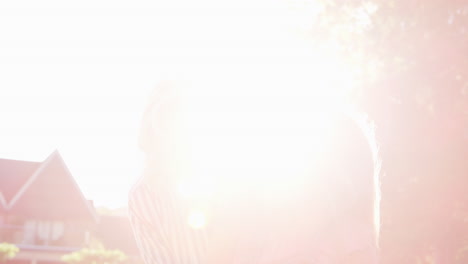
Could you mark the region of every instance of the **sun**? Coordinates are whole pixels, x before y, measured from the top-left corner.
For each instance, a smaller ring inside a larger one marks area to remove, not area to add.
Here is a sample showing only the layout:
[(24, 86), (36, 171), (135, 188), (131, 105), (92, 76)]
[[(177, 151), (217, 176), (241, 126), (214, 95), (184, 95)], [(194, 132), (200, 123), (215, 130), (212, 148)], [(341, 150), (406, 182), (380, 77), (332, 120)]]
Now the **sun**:
[[(319, 155), (331, 130), (331, 118), (327, 111), (343, 111), (356, 84), (353, 67), (335, 52), (319, 47), (306, 36), (307, 32), (296, 27), (304, 22), (294, 20), (293, 12), (302, 12), (299, 17), (307, 17), (307, 12), (319, 13), (322, 8), (318, 1), (283, 1), (284, 5), (277, 8), (278, 13), (266, 15), (264, 21), (239, 20), (235, 28), (243, 34), (228, 37), (235, 38), (238, 45), (229, 45), (202, 53), (203, 61), (197, 61), (180, 70), (176, 80), (182, 87), (179, 94), (180, 105), (177, 116), (175, 141), (178, 170), (178, 192), (185, 200), (203, 202), (228, 197), (227, 193), (240, 193), (246, 183), (265, 186), (263, 196), (271, 198), (284, 196), (294, 186), (283, 185), (285, 175), (306, 175), (311, 155)], [(203, 215), (199, 212), (189, 216), (189, 222), (196, 226), (205, 221)], [(210, 44), (215, 45), (203, 36), (213, 36), (212, 28), (195, 36)], [(218, 42), (227, 41), (223, 31)], [(297, 184), (301, 181), (290, 181), (291, 185)], [(226, 21), (220, 19), (219, 28)], [(238, 16), (233, 13), (225, 19)], [(223, 190), (224, 194), (215, 191)]]
[(204, 212), (200, 210), (192, 210), (189, 214), (188, 220), (188, 224), (191, 228), (196, 229), (200, 229), (206, 226), (206, 216)]

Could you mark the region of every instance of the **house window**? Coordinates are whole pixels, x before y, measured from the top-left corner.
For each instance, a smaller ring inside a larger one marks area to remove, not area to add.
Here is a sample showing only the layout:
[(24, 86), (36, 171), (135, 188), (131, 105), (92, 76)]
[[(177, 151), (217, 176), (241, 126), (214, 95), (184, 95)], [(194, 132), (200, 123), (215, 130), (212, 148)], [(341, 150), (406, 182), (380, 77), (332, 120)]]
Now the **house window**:
[(64, 233), (65, 226), (64, 222), (60, 221), (38, 221), (37, 224), (37, 238), (41, 241), (46, 245), (53, 243), (63, 237)]
[(23, 236), (23, 241), (22, 243), (31, 245), (35, 244), (36, 232), (36, 221), (32, 220), (28, 220), (24, 223)]

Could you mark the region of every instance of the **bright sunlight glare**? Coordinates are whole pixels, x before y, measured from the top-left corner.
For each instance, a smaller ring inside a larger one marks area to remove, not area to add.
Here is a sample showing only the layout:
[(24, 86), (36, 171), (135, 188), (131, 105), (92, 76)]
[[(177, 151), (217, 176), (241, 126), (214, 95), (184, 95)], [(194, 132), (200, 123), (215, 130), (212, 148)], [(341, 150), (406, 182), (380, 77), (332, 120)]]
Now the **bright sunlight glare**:
[(189, 215), (188, 222), (189, 226), (193, 228), (194, 229), (199, 229), (204, 227), (206, 223), (206, 217), (204, 213), (202, 211), (198, 210), (192, 210)]
[[(171, 147), (176, 149), (179, 182), (178, 193), (187, 200), (201, 202), (213, 199), (235, 199), (249, 186), (241, 186), (249, 181), (252, 185), (264, 185), (263, 191), (258, 194), (273, 203), (293, 194), (300, 188), (304, 175), (309, 174), (310, 162), (326, 148), (327, 138), (331, 130), (331, 115), (315, 109), (343, 109), (348, 95), (355, 86), (353, 71), (336, 53), (314, 47), (302, 26), (304, 21), (295, 20), (298, 16), (311, 18), (310, 13), (320, 13), (321, 6), (313, 2), (275, 1), (285, 5), (275, 6), (259, 1), (253, 1), (262, 5), (250, 7), (251, 10), (262, 11), (253, 17), (246, 16), (236, 24), (236, 28), (241, 29), (242, 37), (236, 36), (236, 40), (244, 45), (249, 39), (253, 44), (233, 49), (234, 53), (227, 57), (230, 63), (208, 63), (192, 67), (188, 70), (180, 68), (171, 77), (177, 87), (171, 87), (172, 92), (161, 93), (157, 104), (173, 104), (173, 96), (183, 101), (178, 108), (177, 135), (173, 141), (178, 143)], [(199, 12), (212, 15), (226, 10), (207, 9), (199, 8)], [(155, 111), (153, 125), (157, 131), (159, 113)], [(203, 34), (211, 34), (200, 28), (200, 33), (194, 37), (204, 39)], [(246, 10), (232, 9), (231, 16)], [(268, 31), (272, 25), (279, 30)], [(217, 49), (216, 56), (225, 53)], [(222, 19), (218, 27), (224, 28)], [(257, 26), (265, 30), (258, 31)], [(223, 189), (223, 193), (215, 192)]]
[[(311, 161), (318, 160), (330, 146), (331, 142), (329, 136), (333, 130), (333, 115), (325, 109), (336, 109), (335, 105), (326, 107), (312, 104), (314, 98), (254, 96), (250, 97), (215, 97), (210, 93), (207, 97), (199, 94), (186, 100), (178, 110), (178, 115), (173, 115), (177, 121), (173, 122), (177, 136), (172, 142), (185, 142), (181, 144), (169, 145), (169, 148), (177, 148), (175, 160), (177, 160), (178, 190), (180, 195), (194, 204), (207, 203), (212, 199), (227, 201), (237, 197), (253, 186), (263, 186), (263, 190), (257, 194), (273, 203), (287, 197), (292, 197), (305, 180), (321, 174), (311, 172)], [(168, 149), (162, 153), (171, 153)], [(322, 111), (317, 111), (319, 106)], [(247, 182), (252, 186), (246, 186)]]
[[(137, 148), (137, 133), (146, 96), (159, 81), (190, 79), (194, 92), (201, 89), (210, 90), (213, 94), (229, 96), (233, 90), (238, 95), (260, 97), (292, 95), (303, 95), (322, 98), (320, 103), (325, 105), (344, 97), (355, 85), (352, 68), (332, 50), (320, 50), (309, 35), (308, 28), (323, 8), (321, 1), (310, 0), (198, 1), (112, 1), (108, 0), (69, 2), (51, 0), (38, 2), (25, 0), (0, 3), (0, 24), (12, 26), (0, 27), (0, 70), (2, 74), (0, 86), (9, 88), (1, 90), (0, 107), (8, 114), (0, 116), (0, 123), (4, 136), (0, 139), (2, 157), (32, 160), (41, 160), (56, 147), (62, 153), (67, 164), (86, 196), (100, 206), (118, 207), (126, 204), (127, 193), (133, 180), (141, 173), (141, 156)], [(271, 149), (266, 140), (283, 140), (280, 135), (271, 135), (259, 141), (254, 137), (237, 138), (225, 147), (231, 151), (223, 156), (214, 154), (221, 146), (214, 143), (220, 136), (214, 136), (213, 141), (194, 131), (193, 146), (204, 154), (197, 156), (199, 164), (206, 164), (210, 160), (222, 166), (226, 160), (238, 159), (248, 167), (264, 167), (267, 160), (280, 160), (277, 165), (290, 168), (299, 161), (291, 157), (275, 157), (272, 151), (264, 153), (264, 157), (249, 165), (247, 160), (258, 154), (255, 150), (242, 157), (241, 150), (256, 140), (257, 148)], [(301, 135), (294, 138), (288, 146), (276, 146), (286, 152), (294, 152), (295, 145), (310, 144)], [(253, 115), (237, 116), (255, 126), (259, 114)], [(294, 106), (295, 102), (285, 100), (282, 105)], [(205, 174), (206, 166), (200, 166), (198, 174)], [(112, 192), (101, 192), (102, 188), (112, 189)], [(185, 193), (201, 193), (193, 189)]]

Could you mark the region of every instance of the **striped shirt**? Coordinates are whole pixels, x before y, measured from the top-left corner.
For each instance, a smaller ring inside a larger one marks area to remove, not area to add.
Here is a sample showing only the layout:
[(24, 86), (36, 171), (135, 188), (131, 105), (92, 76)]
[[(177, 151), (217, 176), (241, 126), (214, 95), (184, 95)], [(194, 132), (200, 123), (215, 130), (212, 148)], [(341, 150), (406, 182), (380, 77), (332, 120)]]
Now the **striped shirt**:
[(159, 190), (157, 195), (143, 181), (139, 181), (134, 187), (130, 193), (129, 206), (129, 212), (132, 225), (143, 260), (148, 264), (202, 264), (202, 259), (206, 258), (206, 253), (207, 237), (205, 229), (196, 229), (192, 228), (186, 224), (187, 212), (176, 202), (175, 193), (168, 190)]
[[(176, 192), (167, 189), (155, 191), (141, 179), (133, 188), (130, 193), (129, 206), (130, 219), (141, 255), (146, 264), (197, 264), (226, 262), (225, 260), (219, 261), (208, 260), (208, 252), (213, 252), (213, 247), (209, 251), (210, 237), (215, 234), (211, 228), (193, 228), (188, 224), (189, 210), (176, 196)], [(294, 244), (287, 240), (281, 241), (276, 240), (268, 241), (271, 237), (262, 233), (255, 233), (255, 229), (242, 231), (247, 234), (236, 247), (234, 256), (229, 262), (235, 264), (295, 264), (299, 263), (316, 264), (336, 264), (341, 262), (333, 261), (333, 256), (340, 252), (340, 254), (349, 254), (359, 250), (371, 250), (375, 257), (375, 261), (369, 264), (377, 263), (376, 247), (373, 243), (372, 233), (368, 227), (357, 224), (348, 223), (346, 226), (342, 225), (327, 231), (325, 236), (321, 236), (307, 241), (302, 248), (297, 245), (297, 238)], [(265, 239), (251, 243), (245, 239), (249, 237), (265, 237)], [(223, 243), (219, 243), (215, 246), (223, 246)], [(222, 229), (229, 229), (224, 225)], [(214, 251), (224, 249), (220, 247)]]
[[(178, 197), (175, 191), (158, 189), (157, 193), (144, 181), (140, 180), (131, 190), (129, 200), (129, 215), (140, 252), (146, 264), (190, 264), (213, 263), (217, 257), (224, 258), (234, 251), (243, 253), (232, 258), (232, 264), (252, 264), (260, 262), (262, 244), (249, 242), (249, 238), (256, 237), (254, 229), (246, 230), (248, 235), (241, 240), (236, 232), (240, 227), (229, 224), (235, 221), (225, 221), (229, 216), (224, 215), (222, 220), (217, 222), (221, 224), (219, 229), (215, 229), (216, 225), (212, 224), (200, 228), (192, 227), (189, 222), (190, 218), (190, 207)], [(221, 256), (210, 255), (206, 253), (215, 251)], [(242, 240), (242, 244), (234, 242), (233, 241)], [(241, 222), (233, 216), (236, 223)], [(230, 236), (234, 239), (224, 239)], [(231, 247), (226, 245), (231, 243)]]

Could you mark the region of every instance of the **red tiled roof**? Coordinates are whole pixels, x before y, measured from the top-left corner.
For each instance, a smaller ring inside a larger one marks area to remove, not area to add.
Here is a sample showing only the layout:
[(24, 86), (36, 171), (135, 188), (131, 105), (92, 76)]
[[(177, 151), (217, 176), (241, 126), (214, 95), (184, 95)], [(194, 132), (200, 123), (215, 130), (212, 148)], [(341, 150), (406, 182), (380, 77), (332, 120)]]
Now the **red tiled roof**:
[[(29, 161), (23, 164), (28, 164), (24, 168), (16, 170), (20, 176), (15, 175), (10, 168), (10, 173), (4, 174), (2, 172), (6, 170), (0, 168), (0, 178), (5, 178), (3, 179), (16, 189), (7, 190), (7, 195), (6, 204), (3, 204), (3, 210), (12, 213), (25, 216), (46, 219), (50, 219), (96, 221), (96, 215), (94, 209), (89, 202), (84, 197), (65, 164), (59, 153), (55, 150), (46, 160), (41, 163), (36, 163), (36, 168), (32, 169), (33, 165)], [(15, 167), (20, 167), (21, 163), (17, 163)], [(5, 167), (13, 167), (11, 164)], [(1, 192), (8, 187), (2, 188)]]
[(19, 190), (33, 174), (36, 169), (38, 168), (41, 163), (39, 162), (33, 162), (16, 160), (0, 159), (0, 191), (3, 196), (8, 203)]

